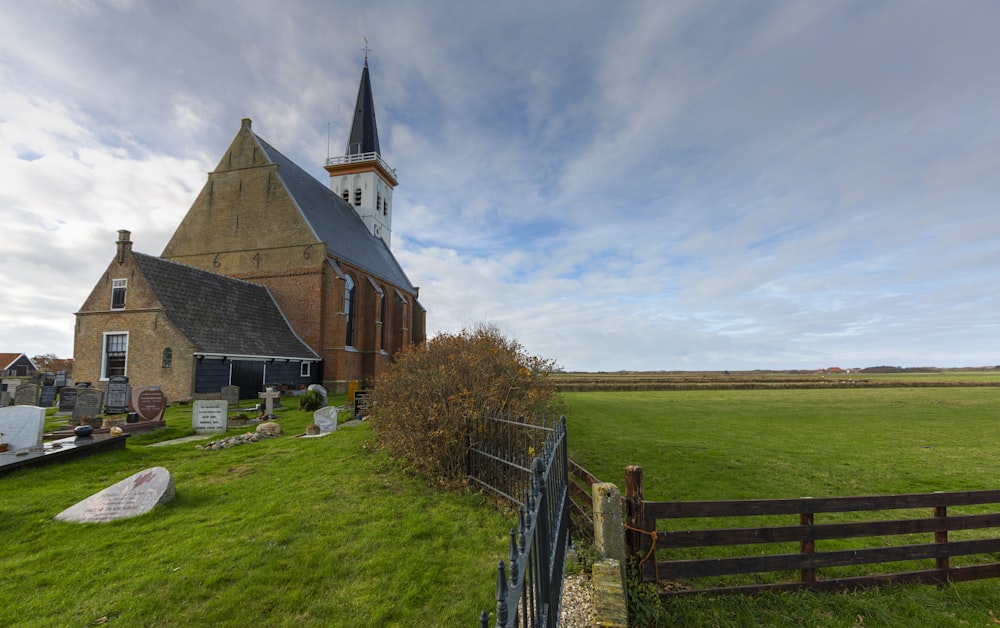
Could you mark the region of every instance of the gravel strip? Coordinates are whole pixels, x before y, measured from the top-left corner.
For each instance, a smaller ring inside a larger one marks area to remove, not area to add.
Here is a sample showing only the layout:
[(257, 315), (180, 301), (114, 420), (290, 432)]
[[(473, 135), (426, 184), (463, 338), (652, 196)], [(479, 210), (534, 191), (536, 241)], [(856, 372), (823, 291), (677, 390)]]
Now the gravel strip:
[(560, 622), (560, 626), (564, 628), (590, 628), (593, 624), (593, 589), (591, 579), (582, 574), (571, 574), (564, 577)]

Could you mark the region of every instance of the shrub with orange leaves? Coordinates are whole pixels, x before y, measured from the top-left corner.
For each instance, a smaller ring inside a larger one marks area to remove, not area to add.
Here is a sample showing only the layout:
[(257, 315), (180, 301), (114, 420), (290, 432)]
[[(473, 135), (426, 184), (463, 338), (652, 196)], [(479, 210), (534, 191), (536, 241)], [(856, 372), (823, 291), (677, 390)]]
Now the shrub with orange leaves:
[(559, 409), (558, 397), (549, 377), (556, 368), (554, 361), (528, 355), (519, 343), (504, 336), (495, 324), (480, 324), (472, 329), (454, 333), (442, 333), (429, 340), (425, 346), (410, 346), (397, 355), (395, 361), (375, 382), (369, 419), (376, 432), (379, 444), (415, 471), (447, 485), (456, 485), (463, 481), (470, 426), (476, 417), (505, 414), (538, 417), (556, 415)]

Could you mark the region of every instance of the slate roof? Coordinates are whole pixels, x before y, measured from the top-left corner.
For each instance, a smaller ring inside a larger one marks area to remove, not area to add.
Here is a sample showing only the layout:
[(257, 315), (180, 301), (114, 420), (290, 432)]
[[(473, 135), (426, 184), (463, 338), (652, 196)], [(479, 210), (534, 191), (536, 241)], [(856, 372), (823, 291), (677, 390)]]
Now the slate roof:
[[(356, 103), (352, 125), (345, 154), (380, 153), (373, 98), (368, 67), (366, 59), (363, 70)], [(351, 150), (351, 147), (356, 144), (360, 145), (360, 150)]]
[(308, 347), (294, 332), (265, 287), (137, 252), (132, 253), (150, 287), (161, 303), (167, 316), (196, 347), (195, 353), (241, 356), (318, 360), (319, 356)]
[(395, 285), (415, 296), (416, 290), (383, 240), (372, 235), (354, 209), (327, 186), (317, 180), (254, 133), (255, 138), (270, 162), (279, 166), (278, 175), (291, 197), (319, 240), (327, 244), (328, 253)]

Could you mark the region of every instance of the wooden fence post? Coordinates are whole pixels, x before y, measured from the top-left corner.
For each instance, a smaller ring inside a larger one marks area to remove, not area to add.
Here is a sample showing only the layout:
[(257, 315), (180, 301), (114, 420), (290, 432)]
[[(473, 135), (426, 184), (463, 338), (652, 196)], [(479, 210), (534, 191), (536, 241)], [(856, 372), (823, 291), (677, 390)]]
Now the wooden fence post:
[[(800, 553), (805, 554), (811, 554), (815, 552), (815, 541), (811, 536), (800, 541)], [(803, 582), (816, 582), (816, 571), (813, 567), (800, 570), (800, 580)], [(814, 513), (808, 512), (803, 512), (799, 514), (799, 523), (803, 526), (812, 526), (814, 523)]]
[[(626, 547), (627, 557), (640, 560), (639, 553), (644, 549), (645, 541), (643, 532), (650, 531), (647, 527), (644, 505), (643, 471), (641, 466), (629, 464), (626, 468), (625, 484), (626, 488)], [(655, 546), (650, 542), (649, 553), (655, 553)], [(640, 580), (645, 580), (644, 573), (639, 573)], [(655, 556), (648, 557), (655, 563)], [(647, 559), (644, 563), (650, 563)]]
[[(945, 572), (942, 576), (942, 584), (947, 584), (947, 572), (949, 569), (949, 556), (940, 556), (936, 558), (936, 568)], [(948, 532), (945, 528), (944, 530), (935, 531), (934, 542), (940, 544), (948, 544)], [(947, 506), (937, 506), (934, 510), (934, 517), (947, 519)]]

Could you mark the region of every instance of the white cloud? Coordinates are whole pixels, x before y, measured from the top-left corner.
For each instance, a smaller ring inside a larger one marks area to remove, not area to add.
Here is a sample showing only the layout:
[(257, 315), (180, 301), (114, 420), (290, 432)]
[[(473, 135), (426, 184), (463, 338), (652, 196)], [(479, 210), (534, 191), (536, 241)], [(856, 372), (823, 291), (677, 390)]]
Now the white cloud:
[(996, 364), (989, 341), (999, 300), (989, 288), (1000, 259), (1000, 223), (994, 220), (1000, 133), (992, 105), (1000, 95), (1000, 80), (990, 65), (1000, 52), (991, 30), (1000, 10), (991, 3), (971, 3), (962, 10), (932, 3), (734, 5), (726, 2), (673, 2), (581, 7), (573, 3), (473, 5), (437, 1), (407, 8), (376, 1), (359, 8), (250, 2), (179, 6), (121, 0), (113, 3), (10, 3), (0, 24), (0, 166), (8, 175), (0, 199), (6, 242), (0, 262), (19, 269), (2, 277), (0, 342), (11, 351), (69, 354), (73, 314), (111, 257), (117, 228), (132, 229), (137, 250), (158, 254), (245, 117), (254, 118), (254, 130), (322, 181), (328, 128), (332, 153), (342, 150), (357, 89), (364, 36), (368, 37), (383, 151), (401, 178), (394, 200), (394, 249), (429, 311), (428, 330), (451, 331), (486, 320), (498, 321), (529, 349), (575, 369), (758, 368), (889, 363)]

